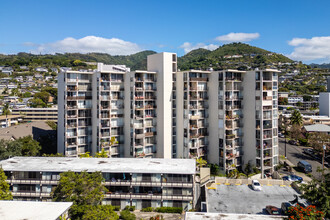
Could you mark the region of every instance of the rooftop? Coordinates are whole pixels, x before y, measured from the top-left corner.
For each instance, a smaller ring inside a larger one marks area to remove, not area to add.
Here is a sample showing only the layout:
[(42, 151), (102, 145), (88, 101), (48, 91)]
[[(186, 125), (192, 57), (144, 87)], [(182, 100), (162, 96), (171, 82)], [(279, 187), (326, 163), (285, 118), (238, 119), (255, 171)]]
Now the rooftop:
[(27, 136), (30, 135), (35, 139), (43, 135), (47, 135), (55, 131), (47, 125), (47, 123), (43, 121), (38, 121), (34, 122), (15, 125), (5, 128), (1, 128), (0, 131), (0, 139), (8, 140), (17, 139), (21, 137)]
[(44, 220), (57, 219), (71, 207), (73, 203), (71, 202), (42, 202), (20, 201), (0, 201), (0, 219), (5, 220), (33, 220), (37, 219), (40, 220)]
[(307, 132), (330, 132), (330, 126), (323, 124), (315, 124), (311, 125), (304, 126), (304, 128), (305, 128)]
[(185, 216), (185, 220), (201, 220), (205, 219), (210, 220), (237, 220), (254, 220), (273, 219), (284, 219), (283, 216), (260, 215), (248, 214), (244, 214), (224, 213), (212, 213), (206, 212), (208, 213), (198, 212), (186, 212)]
[[(217, 185), (215, 189), (208, 189), (206, 194), (207, 210), (208, 212), (219, 213), (226, 213), (249, 214), (267, 214), (266, 209), (265, 211), (266, 206), (271, 205), (280, 208), (282, 202), (286, 202), (294, 200), (294, 196), (299, 194), (292, 188), (288, 186), (283, 186), (275, 185), (269, 186), (264, 184), (261, 191), (254, 191), (250, 185)], [(300, 202), (304, 203), (304, 201), (300, 199)]]
[(146, 158), (142, 159), (138, 158), (79, 158), (57, 157), (14, 157), (6, 160), (0, 161), (0, 164), (5, 171), (29, 171), (52, 172), (64, 172), (68, 171), (81, 172), (81, 171), (94, 172), (99, 171), (113, 173), (160, 173), (183, 174), (195, 174), (196, 167), (196, 163), (194, 159), (164, 159), (152, 158), (148, 159)]

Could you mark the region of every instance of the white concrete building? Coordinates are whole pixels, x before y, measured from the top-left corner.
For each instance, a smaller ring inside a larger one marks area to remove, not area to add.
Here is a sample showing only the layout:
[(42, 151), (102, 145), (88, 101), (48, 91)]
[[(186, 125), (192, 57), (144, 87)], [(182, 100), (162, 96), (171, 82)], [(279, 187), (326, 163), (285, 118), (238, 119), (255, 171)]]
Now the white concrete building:
[[(204, 158), (211, 163), (219, 164), (223, 172), (229, 172), (248, 163), (256, 166), (266, 173), (271, 172), (278, 163), (277, 114), (277, 91), (278, 83), (277, 70), (270, 69), (246, 72), (237, 70), (215, 71), (206, 71), (194, 70), (182, 72), (177, 72), (177, 58), (175, 53), (161, 53), (148, 56), (147, 70), (138, 70), (131, 72), (124, 66), (119, 66), (99, 64), (97, 71), (92, 72), (62, 71), (59, 75), (59, 94), (58, 151), (68, 156), (75, 156), (88, 151), (94, 154), (103, 148), (109, 152), (109, 156), (114, 157)], [(110, 147), (110, 141), (113, 136), (117, 142)]]
[[(176, 71), (176, 54), (170, 53), (161, 53), (148, 56), (148, 71), (140, 70), (132, 72), (123, 65), (109, 65), (99, 64), (97, 71), (91, 72), (72, 71), (68, 70), (60, 73), (58, 77), (58, 152), (63, 153), (68, 156), (75, 156), (87, 152), (94, 154), (104, 148), (111, 157), (149, 157), (172, 158), (172, 135), (171, 131), (172, 111), (172, 76)], [(115, 136), (116, 142), (110, 147), (110, 139)]]
[(228, 172), (234, 169), (239, 168), (248, 163), (255, 165), (265, 173), (271, 173), (278, 162), (277, 115), (277, 70), (268, 69), (263, 71), (252, 71), (248, 72), (235, 70), (219, 71), (198, 71), (194, 70), (177, 73), (176, 83), (177, 131), (176, 135), (177, 147), (177, 157), (188, 158), (195, 158), (202, 157), (208, 160), (209, 163), (219, 164), (223, 172)]

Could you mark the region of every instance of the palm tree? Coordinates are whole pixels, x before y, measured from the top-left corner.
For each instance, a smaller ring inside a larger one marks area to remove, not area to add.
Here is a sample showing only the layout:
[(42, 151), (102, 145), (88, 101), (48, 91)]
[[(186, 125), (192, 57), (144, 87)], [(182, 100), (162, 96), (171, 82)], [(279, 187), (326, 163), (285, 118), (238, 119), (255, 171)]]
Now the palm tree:
[(298, 110), (294, 110), (291, 115), (290, 120), (292, 125), (296, 124), (300, 126), (302, 126), (303, 122), (303, 117), (302, 117), (300, 112)]
[(196, 161), (198, 169), (200, 169), (202, 167), (207, 165), (207, 161), (200, 157), (201, 158), (197, 158)]

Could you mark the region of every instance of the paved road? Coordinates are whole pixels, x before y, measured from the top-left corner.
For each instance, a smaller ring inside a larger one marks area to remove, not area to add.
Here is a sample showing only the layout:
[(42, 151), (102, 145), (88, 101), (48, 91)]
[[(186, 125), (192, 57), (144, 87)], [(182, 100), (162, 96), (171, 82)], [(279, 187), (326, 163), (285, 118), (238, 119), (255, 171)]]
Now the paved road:
[[(320, 178), (320, 174), (316, 172), (317, 168), (318, 167), (322, 168), (322, 164), (311, 157), (307, 155), (302, 153), (304, 147), (300, 146), (291, 145), (287, 143), (287, 159), (295, 165), (300, 161), (298, 160), (304, 160), (308, 162), (312, 165), (312, 169), (313, 169), (312, 175), (317, 178)], [(284, 138), (279, 138), (279, 154), (281, 155), (285, 155), (285, 147)]]

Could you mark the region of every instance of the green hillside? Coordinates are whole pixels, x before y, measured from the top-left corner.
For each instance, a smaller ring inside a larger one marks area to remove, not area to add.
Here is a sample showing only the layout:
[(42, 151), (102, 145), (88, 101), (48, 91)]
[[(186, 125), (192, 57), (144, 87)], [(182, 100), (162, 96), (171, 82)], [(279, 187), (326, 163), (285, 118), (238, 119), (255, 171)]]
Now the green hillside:
[(76, 60), (87, 62), (102, 62), (106, 64), (118, 64), (125, 65), (129, 67), (133, 70), (139, 69), (146, 70), (146, 57), (157, 52), (152, 51), (143, 51), (138, 53), (130, 55), (124, 56), (112, 56), (108, 54), (102, 53), (90, 53), (86, 54), (74, 53), (57, 54), (53, 55), (48, 54), (44, 55), (37, 55), (25, 53), (19, 53), (16, 55), (6, 55), (0, 54), (0, 66), (11, 66), (15, 67), (24, 66), (37, 67), (35, 66), (56, 67), (64, 66), (67, 67), (71, 67), (76, 66), (74, 62)]
[[(183, 56), (178, 58), (178, 69), (182, 70), (195, 69), (201, 69), (203, 70), (211, 68), (215, 70), (226, 69), (230, 68), (246, 70), (258, 67), (271, 67), (273, 63), (292, 63), (292, 60), (280, 54), (273, 53), (269, 51), (242, 43), (232, 43), (224, 45), (213, 51), (202, 49), (196, 49)], [(74, 53), (57, 54), (53, 55), (48, 54), (44, 55), (37, 55), (25, 53), (19, 53), (16, 55), (4, 55), (0, 54), (0, 66), (11, 66), (15, 69), (19, 69), (19, 66), (29, 66), (31, 71), (35, 67), (40, 66), (49, 67), (74, 67), (79, 68), (84, 67), (91, 68), (95, 68), (95, 66), (88, 66), (83, 62), (102, 62), (106, 64), (118, 64), (125, 65), (131, 68), (131, 70), (145, 70), (147, 67), (147, 56), (156, 53), (156, 52), (149, 50), (126, 56), (114, 56), (103, 53), (90, 53), (86, 54)]]
[[(226, 44), (213, 51), (211, 51), (204, 49), (200, 49), (194, 50), (183, 56), (178, 59), (178, 67), (180, 70), (197, 69), (207, 69), (211, 67), (215, 70), (231, 68), (246, 69), (258, 67), (265, 67), (279, 62), (288, 63), (292, 63), (292, 60), (280, 54), (273, 53), (269, 51), (242, 43), (232, 43), (230, 44)], [(234, 57), (225, 57), (228, 56), (232, 56), (237, 55)], [(236, 57), (241, 56), (243, 57)]]

